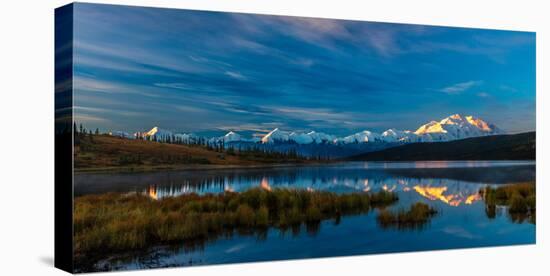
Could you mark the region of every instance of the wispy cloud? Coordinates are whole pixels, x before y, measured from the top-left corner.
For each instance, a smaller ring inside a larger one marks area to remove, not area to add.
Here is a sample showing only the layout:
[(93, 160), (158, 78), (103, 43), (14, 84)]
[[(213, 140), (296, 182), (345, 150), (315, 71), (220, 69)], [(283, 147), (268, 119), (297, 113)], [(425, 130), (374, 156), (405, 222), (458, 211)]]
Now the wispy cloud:
[(225, 74), (226, 75), (232, 78), (239, 80), (246, 80), (247, 78), (245, 76), (238, 72), (230, 71), (226, 71)]
[(351, 115), (347, 114), (343, 112), (339, 112), (331, 109), (323, 108), (316, 108), (294, 107), (276, 107), (271, 109), (275, 113), (290, 118), (305, 120), (322, 121), (320, 120), (329, 121), (334, 121), (349, 120)]
[(151, 88), (146, 86), (115, 81), (112, 81), (76, 75), (73, 79), (73, 87), (76, 91), (97, 92), (101, 93), (120, 94), (120, 93), (127, 94), (135, 94), (150, 97), (161, 97), (164, 95), (157, 93), (152, 93)]
[(251, 131), (263, 133), (267, 133), (271, 131), (275, 128), (280, 128), (284, 126), (284, 124), (280, 122), (267, 122), (263, 123), (253, 124), (251, 123), (235, 125), (228, 125), (219, 127), (220, 130), (227, 131)]
[(88, 56), (82, 55), (84, 56), (78, 56), (74, 59), (75, 67), (79, 68), (82, 67), (96, 68), (105, 69), (113, 71), (125, 72), (130, 73), (136, 73), (149, 75), (170, 76), (176, 76), (176, 74), (165, 71), (152, 69), (136, 63), (125, 61), (115, 61), (110, 59)]
[(79, 39), (75, 39), (75, 61), (76, 65), (84, 65), (120, 71), (136, 72), (163, 75), (174, 75), (174, 73), (203, 73), (213, 70), (207, 66), (201, 65), (197, 63), (192, 63), (190, 58), (175, 58), (167, 53), (152, 51), (148, 51), (142, 47), (137, 46), (120, 42), (119, 43), (111, 42), (90, 42)]
[(75, 114), (74, 116), (74, 120), (79, 123), (85, 124), (90, 123), (99, 123), (108, 122), (109, 120), (105, 118), (97, 116), (92, 115), (80, 114)]
[(500, 90), (510, 92), (518, 92), (518, 89), (515, 88), (507, 85), (501, 85), (499, 86)]
[(146, 115), (146, 113), (133, 111), (122, 110), (96, 107), (84, 106), (74, 106), (74, 110), (75, 114), (94, 114), (98, 116), (100, 115), (104, 115), (108, 114), (112, 115), (115, 114), (120, 116), (124, 116), (137, 117)]
[(447, 94), (454, 95), (459, 94), (470, 89), (471, 88), (482, 84), (482, 81), (475, 81), (471, 81), (463, 82), (454, 84), (440, 89), (439, 91), (440, 91)]
[(490, 94), (486, 92), (479, 92), (478, 91), (477, 96), (482, 98), (486, 98), (490, 97)]
[(73, 79), (74, 83), (74, 89), (94, 92), (113, 93), (122, 92), (126, 92), (127, 88), (123, 85), (121, 86), (111, 82), (107, 81), (84, 77), (75, 76)]
[(169, 88), (183, 90), (189, 90), (193, 88), (184, 83), (155, 83), (152, 85), (159, 87), (165, 88)]

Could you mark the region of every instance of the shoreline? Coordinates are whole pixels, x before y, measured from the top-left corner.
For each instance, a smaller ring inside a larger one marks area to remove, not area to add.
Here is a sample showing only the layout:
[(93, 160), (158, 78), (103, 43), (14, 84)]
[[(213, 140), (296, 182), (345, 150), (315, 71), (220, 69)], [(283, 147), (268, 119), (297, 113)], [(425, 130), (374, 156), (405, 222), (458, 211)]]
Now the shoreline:
[(330, 165), (351, 162), (386, 163), (384, 162), (393, 163), (424, 162), (431, 162), (462, 161), (466, 162), (470, 161), (475, 162), (504, 162), (508, 161), (529, 162), (533, 162), (533, 164), (521, 164), (524, 165), (535, 165), (535, 160), (430, 160), (408, 161), (359, 161), (331, 160), (333, 161), (315, 162), (285, 163), (275, 163), (253, 164), (249, 165), (241, 164), (205, 164), (169, 165), (147, 166), (127, 166), (109, 167), (87, 168), (74, 168), (73, 171), (75, 174), (98, 173), (123, 173), (146, 172), (179, 171), (208, 170), (241, 169), (279, 168), (294, 167)]
[(163, 165), (157, 166), (135, 167), (130, 166), (126, 167), (112, 167), (90, 168), (76, 168), (72, 171), (76, 174), (97, 173), (108, 173), (112, 172), (121, 173), (144, 172), (174, 171), (176, 170), (181, 171), (206, 170), (240, 169), (278, 168), (301, 166), (320, 165), (328, 165), (341, 163), (346, 161), (334, 161), (332, 162), (313, 162), (291, 163), (275, 163), (265, 164), (243, 165), (235, 164), (231, 165), (209, 164), (185, 165), (181, 165), (167, 166)]

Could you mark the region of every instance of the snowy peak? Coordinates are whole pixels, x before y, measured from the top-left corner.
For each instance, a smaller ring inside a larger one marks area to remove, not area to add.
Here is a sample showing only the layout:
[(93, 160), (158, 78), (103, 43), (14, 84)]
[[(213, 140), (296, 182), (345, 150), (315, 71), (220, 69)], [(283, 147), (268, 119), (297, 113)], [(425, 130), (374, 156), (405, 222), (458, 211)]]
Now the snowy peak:
[(176, 141), (179, 141), (187, 143), (193, 142), (198, 140), (199, 137), (193, 134), (179, 133), (178, 134), (174, 134), (174, 139), (176, 139)]
[(447, 141), (472, 137), (500, 134), (503, 132), (493, 125), (486, 122), (481, 119), (471, 116), (466, 116), (459, 114), (454, 114), (438, 122), (436, 121), (432, 121), (419, 127), (414, 133), (420, 136), (422, 141)]
[(349, 136), (347, 136), (341, 139), (341, 142), (348, 144), (354, 143), (373, 142), (381, 142), (383, 141), (381, 135), (367, 130), (362, 131)]
[(441, 119), (441, 123), (455, 124), (457, 122), (464, 122), (466, 117), (460, 114), (453, 114), (442, 120)]
[(422, 135), (430, 133), (446, 133), (446, 131), (443, 127), (443, 124), (439, 122), (433, 121), (430, 122), (419, 127), (414, 133), (418, 135)]
[(486, 132), (494, 132), (498, 131), (495, 126), (486, 122), (479, 118), (475, 118), (475, 117), (470, 115), (466, 116), (459, 114), (454, 114), (438, 122), (443, 125), (456, 125), (460, 127), (472, 127), (476, 128), (481, 131)]
[(318, 144), (325, 143), (330, 143), (335, 141), (336, 139), (337, 138), (333, 135), (331, 135), (320, 132), (310, 131), (312, 132), (307, 133), (307, 134), (313, 141), (314, 142)]
[(144, 134), (147, 136), (152, 136), (156, 134), (159, 130), (159, 128), (155, 126), (156, 127), (154, 127), (149, 131)]
[(293, 132), (289, 134), (289, 140), (292, 141), (296, 142), (298, 144), (310, 144), (314, 142), (313, 138), (307, 134), (305, 133), (301, 133)]
[(416, 134), (410, 131), (403, 131), (395, 129), (389, 129), (385, 131), (381, 134), (383, 142), (417, 142), (418, 138)]
[(262, 143), (267, 143), (284, 142), (288, 142), (290, 133), (288, 132), (279, 130), (279, 128), (276, 128), (264, 136), (261, 140)]
[(159, 127), (155, 126), (150, 130), (143, 135), (147, 137), (154, 136), (155, 136), (158, 138), (165, 138), (170, 136), (173, 134), (172, 132), (167, 130), (161, 129)]
[(283, 131), (278, 128), (276, 128), (261, 138), (260, 142), (265, 143), (288, 142), (293, 142), (299, 144), (309, 144), (316, 143), (314, 144), (332, 143), (336, 138), (335, 136), (319, 132), (312, 131), (308, 132), (291, 132)]
[(232, 131), (229, 131), (223, 138), (224, 142), (235, 142), (240, 141), (242, 140), (241, 135)]
[(484, 121), (478, 118), (474, 118), (473, 116), (467, 116), (466, 119), (470, 124), (478, 128), (483, 131), (490, 132), (501, 132), (495, 126)]

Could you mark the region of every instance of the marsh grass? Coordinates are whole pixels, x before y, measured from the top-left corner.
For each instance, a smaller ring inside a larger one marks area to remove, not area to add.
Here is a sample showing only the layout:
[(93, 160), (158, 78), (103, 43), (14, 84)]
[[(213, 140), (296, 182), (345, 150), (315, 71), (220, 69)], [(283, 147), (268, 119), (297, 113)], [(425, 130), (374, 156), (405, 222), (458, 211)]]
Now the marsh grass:
[(480, 192), (486, 204), (486, 213), (489, 218), (496, 218), (496, 206), (506, 206), (508, 211), (509, 216), (513, 222), (520, 223), (527, 221), (534, 224), (536, 223), (536, 186), (534, 182), (527, 182), (523, 183), (519, 183), (502, 186), (496, 188), (488, 187), (481, 189)]
[(388, 206), (397, 201), (397, 196), (390, 192), (338, 194), (329, 192), (286, 189), (276, 189), (272, 191), (255, 188), (241, 193), (228, 192), (216, 195), (212, 194), (203, 195), (189, 194), (157, 201), (138, 193), (127, 194), (115, 193), (82, 196), (75, 199), (74, 226), (76, 260), (81, 264), (112, 253), (143, 249), (155, 245), (180, 243), (193, 244), (231, 234), (236, 231), (240, 234), (264, 234), (269, 227), (274, 227), (285, 231), (289, 229), (296, 233), (304, 224), (309, 234), (318, 231), (320, 221), (328, 219), (339, 221), (340, 216), (369, 212), (372, 208)]
[(377, 216), (377, 220), (380, 226), (385, 229), (391, 228), (395, 228), (400, 230), (413, 229), (421, 229), (428, 223), (431, 218), (437, 214), (437, 210), (422, 202), (418, 202), (411, 205), (408, 210), (402, 209), (395, 211), (386, 210), (381, 210)]

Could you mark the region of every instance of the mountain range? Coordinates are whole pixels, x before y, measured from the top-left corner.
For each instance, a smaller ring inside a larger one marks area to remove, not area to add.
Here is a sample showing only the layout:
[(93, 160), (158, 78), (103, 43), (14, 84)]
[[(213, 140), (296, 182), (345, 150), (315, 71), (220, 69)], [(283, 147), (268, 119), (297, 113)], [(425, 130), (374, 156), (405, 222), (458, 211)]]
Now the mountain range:
[[(381, 133), (378, 133), (366, 130), (343, 137), (339, 137), (321, 132), (312, 131), (306, 132), (290, 131), (286, 131), (276, 128), (268, 133), (261, 137), (252, 137), (248, 138), (233, 131), (229, 132), (223, 136), (210, 138), (202, 137), (213, 143), (235, 143), (242, 142), (246, 143), (275, 144), (322, 145), (339, 145), (373, 143), (381, 143), (400, 144), (424, 142), (444, 142), (476, 137), (504, 134), (503, 131), (494, 125), (473, 116), (466, 116), (459, 114), (455, 114), (438, 121), (431, 121), (419, 127), (415, 130), (399, 130), (391, 128)], [(178, 133), (156, 127), (148, 131), (131, 134), (121, 131), (112, 132), (111, 135), (127, 138), (153, 138), (159, 141), (171, 139), (177, 139), (183, 141), (187, 141), (202, 138), (194, 134)]]

